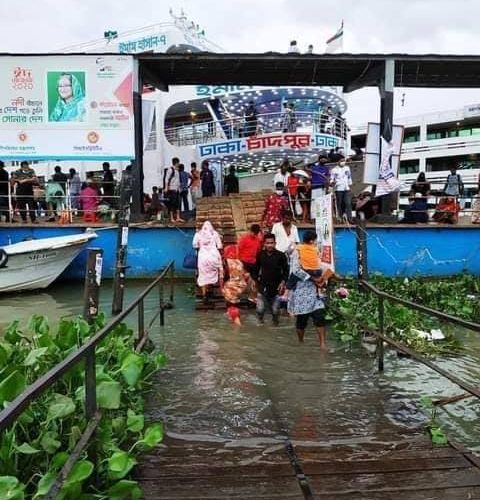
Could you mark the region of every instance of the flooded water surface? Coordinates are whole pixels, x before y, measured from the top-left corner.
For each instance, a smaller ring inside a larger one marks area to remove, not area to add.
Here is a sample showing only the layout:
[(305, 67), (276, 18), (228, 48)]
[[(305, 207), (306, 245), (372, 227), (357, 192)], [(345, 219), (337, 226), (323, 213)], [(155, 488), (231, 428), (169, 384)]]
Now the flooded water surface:
[[(175, 309), (166, 312), (166, 327), (153, 326), (152, 338), (159, 349), (167, 354), (170, 364), (158, 375), (155, 389), (149, 398), (148, 412), (150, 417), (164, 419), (170, 436), (194, 440), (229, 440), (245, 443), (273, 439), (283, 435), (295, 440), (322, 442), (351, 439), (388, 439), (391, 434), (418, 428), (425, 424), (426, 418), (418, 403), (422, 396), (441, 398), (462, 393), (460, 389), (424, 366), (409, 359), (397, 357), (396, 353), (387, 350), (384, 374), (378, 374), (374, 357), (360, 345), (347, 346), (338, 342), (330, 326), (327, 351), (321, 352), (313, 328), (309, 326), (304, 344), (297, 343), (292, 318), (282, 317), (280, 327), (273, 327), (268, 321), (259, 327), (252, 311), (242, 312), (243, 327), (234, 327), (221, 311), (196, 312), (188, 286), (179, 284), (176, 288)], [(82, 286), (78, 284), (60, 284), (44, 292), (0, 297), (0, 326), (2, 330), (12, 319), (21, 319), (25, 325), (30, 314), (46, 314), (54, 325), (60, 317), (82, 314)], [(480, 448), (479, 402), (469, 397), (438, 412), (441, 422), (449, 437), (460, 441), (472, 448)], [(459, 330), (457, 334), (465, 345), (465, 353), (455, 358), (438, 360), (439, 365), (477, 386), (479, 375), (480, 340), (477, 334)], [(134, 298), (148, 283), (130, 281), (127, 288), (125, 304)], [(105, 282), (101, 294), (102, 307), (107, 313), (111, 307), (111, 283)], [(147, 316), (158, 303), (158, 295), (153, 293), (145, 304)], [(137, 317), (133, 314), (128, 320), (134, 325)]]

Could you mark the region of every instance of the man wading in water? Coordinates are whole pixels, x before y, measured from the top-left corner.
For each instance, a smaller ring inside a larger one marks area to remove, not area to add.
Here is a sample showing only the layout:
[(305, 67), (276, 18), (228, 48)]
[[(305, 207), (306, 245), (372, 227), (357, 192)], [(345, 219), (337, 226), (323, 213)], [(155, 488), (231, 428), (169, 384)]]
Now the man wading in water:
[(263, 322), (265, 312), (267, 308), (271, 311), (274, 325), (278, 325), (278, 319), (281, 300), (280, 297), (284, 292), (285, 282), (288, 277), (289, 269), (287, 258), (285, 254), (275, 249), (275, 236), (267, 233), (264, 237), (264, 248), (260, 253), (257, 260), (258, 278), (257, 309), (257, 316), (260, 322)]

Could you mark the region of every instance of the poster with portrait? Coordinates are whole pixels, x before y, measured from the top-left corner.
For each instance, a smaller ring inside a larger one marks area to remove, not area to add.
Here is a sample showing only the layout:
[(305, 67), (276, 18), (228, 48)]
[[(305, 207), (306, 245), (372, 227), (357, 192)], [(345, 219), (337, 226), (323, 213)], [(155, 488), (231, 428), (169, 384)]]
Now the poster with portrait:
[(333, 221), (332, 198), (332, 194), (330, 193), (312, 200), (312, 216), (315, 220), (317, 239), (321, 256), (321, 262), (328, 267), (334, 272), (335, 270), (333, 243)]
[(33, 159), (56, 160), (129, 160), (134, 158), (133, 75), (133, 58), (127, 55), (102, 56), (98, 55), (0, 56), (0, 158), (13, 160)]

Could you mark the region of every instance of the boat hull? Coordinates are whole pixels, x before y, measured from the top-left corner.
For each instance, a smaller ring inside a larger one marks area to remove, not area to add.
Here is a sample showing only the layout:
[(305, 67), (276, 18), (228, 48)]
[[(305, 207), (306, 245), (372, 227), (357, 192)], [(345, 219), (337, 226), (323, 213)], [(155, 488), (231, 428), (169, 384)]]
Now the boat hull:
[(81, 234), (31, 240), (27, 240), (0, 248), (0, 255), (2, 259), (0, 265), (0, 293), (47, 288), (63, 272), (82, 250), (90, 240), (98, 236), (94, 233), (83, 233)]
[(79, 244), (61, 248), (44, 250), (12, 255), (10, 256), (6, 267), (0, 269), (0, 293), (27, 290), (42, 289), (48, 287), (66, 268), (79, 253), (85, 244)]

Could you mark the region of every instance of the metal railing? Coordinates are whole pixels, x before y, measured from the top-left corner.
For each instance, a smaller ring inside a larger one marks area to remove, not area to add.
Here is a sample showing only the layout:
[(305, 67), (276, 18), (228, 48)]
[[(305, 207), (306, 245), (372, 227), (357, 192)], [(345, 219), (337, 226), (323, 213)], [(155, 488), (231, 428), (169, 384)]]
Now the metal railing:
[[(137, 333), (136, 352), (141, 351), (148, 339), (149, 332), (155, 321), (160, 317), (160, 326), (165, 325), (165, 310), (168, 306), (165, 300), (164, 281), (168, 276), (170, 283), (170, 304), (174, 299), (174, 263), (172, 260), (154, 281), (132, 302), (119, 314), (114, 317), (103, 327), (73, 353), (42, 376), (32, 384), (0, 413), (0, 431), (4, 431), (16, 421), (32, 402), (37, 400), (54, 384), (71, 369), (81, 363), (85, 361), (85, 412), (88, 425), (76, 445), (68, 460), (59, 473), (55, 482), (45, 498), (50, 499), (55, 498), (68, 474), (89, 443), (101, 419), (102, 413), (97, 404), (96, 397), (96, 347), (130, 314), (136, 310), (138, 315), (137, 322)], [(145, 325), (145, 300), (154, 289), (158, 289), (159, 297), (158, 309), (146, 327)]]
[[(102, 204), (107, 214), (114, 216), (118, 211), (118, 207), (120, 183), (114, 181), (110, 183), (101, 181), (95, 184), (98, 190), (98, 194), (94, 196), (80, 196), (80, 192), (72, 192), (70, 183), (66, 182), (64, 187), (60, 181), (53, 184), (62, 185), (58, 195), (46, 194), (47, 183), (40, 182), (33, 184), (32, 194), (25, 194), (14, 189), (14, 179), (7, 181), (0, 181), (1, 193), (7, 194), (0, 194), (0, 223), (4, 218), (8, 222), (15, 222), (15, 214), (25, 220), (29, 213), (32, 221), (45, 216), (50, 220), (65, 212), (68, 222), (72, 222), (73, 216), (82, 211), (81, 200), (94, 198), (97, 203), (97, 212), (101, 213)], [(109, 184), (113, 187), (114, 194), (101, 193), (99, 188)]]
[(208, 121), (189, 122), (173, 127), (166, 128), (164, 132), (167, 139), (171, 144), (178, 146), (184, 146), (200, 144), (218, 141), (226, 139), (238, 138), (280, 132), (290, 133), (299, 132), (326, 133), (343, 139), (347, 139), (347, 127), (345, 119), (339, 116), (316, 112), (296, 112), (291, 116), (286, 113), (276, 113), (258, 114), (254, 120), (249, 120), (239, 117), (234, 117), (217, 121), (209, 119)]
[(348, 318), (360, 325), (368, 333), (374, 335), (377, 339), (377, 353), (378, 371), (384, 371), (384, 343), (409, 356), (416, 361), (423, 364), (460, 387), (471, 395), (480, 398), (480, 387), (476, 387), (463, 380), (454, 374), (449, 372), (400, 342), (394, 340), (387, 335), (385, 329), (385, 301), (392, 302), (423, 313), (449, 323), (480, 333), (480, 324), (466, 320), (396, 296), (380, 290), (366, 280), (360, 280), (361, 286), (367, 291), (374, 294), (378, 297), (378, 330), (370, 328), (365, 324), (352, 317)]

